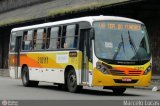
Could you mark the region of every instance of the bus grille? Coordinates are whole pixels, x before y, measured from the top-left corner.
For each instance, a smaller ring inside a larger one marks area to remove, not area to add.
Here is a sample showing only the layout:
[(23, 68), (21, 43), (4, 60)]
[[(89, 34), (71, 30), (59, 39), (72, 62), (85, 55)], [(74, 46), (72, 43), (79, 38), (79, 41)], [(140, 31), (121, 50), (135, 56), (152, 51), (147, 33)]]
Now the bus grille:
[(110, 72), (112, 75), (121, 76), (139, 76), (143, 74), (143, 71), (138, 70), (134, 70), (133, 72), (133, 70), (129, 71), (115, 70), (110, 70)]

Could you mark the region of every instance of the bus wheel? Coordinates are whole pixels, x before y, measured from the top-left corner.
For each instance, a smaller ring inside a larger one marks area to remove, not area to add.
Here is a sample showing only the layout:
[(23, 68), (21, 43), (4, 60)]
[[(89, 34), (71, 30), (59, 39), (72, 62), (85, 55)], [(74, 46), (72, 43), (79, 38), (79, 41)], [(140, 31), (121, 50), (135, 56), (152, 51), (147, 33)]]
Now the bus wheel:
[(77, 79), (76, 74), (74, 69), (71, 69), (68, 74), (67, 77), (67, 85), (68, 91), (73, 93), (76, 92), (81, 88), (83, 87), (77, 85)]
[(22, 74), (21, 75), (23, 86), (28, 87), (34, 86), (38, 86), (39, 81), (30, 81), (29, 78), (29, 72), (28, 67), (24, 67), (22, 70)]
[(126, 88), (114, 88), (112, 89), (114, 94), (118, 95), (122, 95), (126, 90)]

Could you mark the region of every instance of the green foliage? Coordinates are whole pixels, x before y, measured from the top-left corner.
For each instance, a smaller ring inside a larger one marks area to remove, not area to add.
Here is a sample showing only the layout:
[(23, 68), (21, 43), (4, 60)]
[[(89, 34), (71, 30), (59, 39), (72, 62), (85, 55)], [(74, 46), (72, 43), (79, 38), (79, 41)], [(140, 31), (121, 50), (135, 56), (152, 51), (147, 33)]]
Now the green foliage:
[(77, 5), (73, 7), (66, 7), (58, 9), (51, 10), (48, 12), (48, 16), (62, 15), (70, 13), (72, 14), (73, 13), (80, 12), (78, 11), (92, 10), (97, 8), (100, 7), (107, 5), (109, 5), (108, 1), (107, 3), (105, 2), (99, 2), (101, 3), (95, 2), (91, 2), (93, 3), (82, 5), (78, 5), (77, 7)]
[(28, 18), (11, 18), (13, 19), (8, 19), (1, 21), (0, 22), (0, 26), (4, 25), (17, 23), (26, 21), (32, 19), (30, 18), (26, 19)]

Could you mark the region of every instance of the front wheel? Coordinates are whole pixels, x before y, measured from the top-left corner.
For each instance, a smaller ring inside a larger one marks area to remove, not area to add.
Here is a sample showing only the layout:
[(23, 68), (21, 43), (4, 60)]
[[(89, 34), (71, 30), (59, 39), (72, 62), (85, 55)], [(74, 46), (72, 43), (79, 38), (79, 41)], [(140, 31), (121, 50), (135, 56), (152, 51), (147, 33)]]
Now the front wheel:
[(38, 86), (38, 83), (40, 82), (36, 81), (30, 81), (29, 78), (29, 72), (28, 67), (24, 67), (22, 70), (22, 74), (21, 75), (23, 86), (27, 87), (34, 86)]
[(122, 95), (126, 90), (126, 88), (113, 88), (112, 90), (114, 94), (118, 95)]
[(82, 89), (82, 86), (78, 86), (77, 83), (77, 79), (76, 74), (74, 69), (71, 69), (68, 74), (67, 77), (67, 85), (68, 91), (73, 93), (78, 91), (78, 90)]

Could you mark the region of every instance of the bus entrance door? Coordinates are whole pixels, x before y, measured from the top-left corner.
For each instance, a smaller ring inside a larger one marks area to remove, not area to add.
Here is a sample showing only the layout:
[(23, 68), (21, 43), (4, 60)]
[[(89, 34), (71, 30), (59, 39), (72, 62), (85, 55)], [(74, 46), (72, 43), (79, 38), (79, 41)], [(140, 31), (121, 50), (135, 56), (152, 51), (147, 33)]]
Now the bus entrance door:
[(19, 78), (21, 76), (17, 74), (20, 73), (18, 71), (20, 63), (20, 54), (21, 46), (22, 36), (17, 36), (16, 39), (15, 52), (15, 78)]
[(89, 29), (81, 29), (81, 36), (80, 34), (81, 39), (80, 48), (82, 52), (82, 65), (81, 78), (82, 84), (87, 85), (89, 84), (89, 74), (88, 73), (89, 69), (88, 54), (87, 53), (89, 49), (88, 46), (89, 48), (88, 44), (89, 36)]

